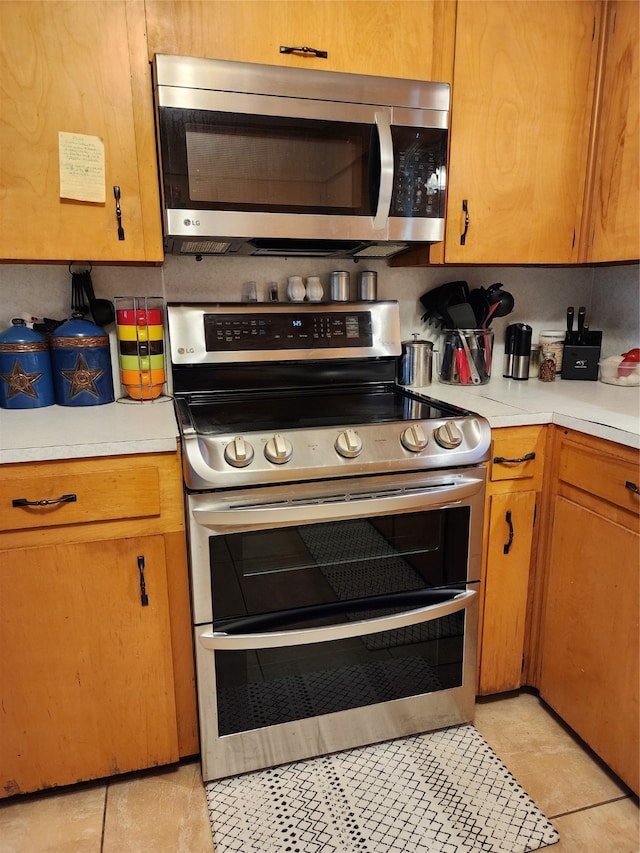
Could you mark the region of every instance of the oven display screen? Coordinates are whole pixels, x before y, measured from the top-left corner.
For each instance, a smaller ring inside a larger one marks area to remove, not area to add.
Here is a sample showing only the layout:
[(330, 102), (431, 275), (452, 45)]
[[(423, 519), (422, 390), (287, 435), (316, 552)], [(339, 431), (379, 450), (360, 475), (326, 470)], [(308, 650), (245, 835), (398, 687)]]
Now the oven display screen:
[(208, 352), (296, 349), (372, 347), (372, 324), (370, 311), (346, 311), (338, 313), (315, 314), (277, 312), (260, 315), (218, 314), (204, 314), (205, 345)]

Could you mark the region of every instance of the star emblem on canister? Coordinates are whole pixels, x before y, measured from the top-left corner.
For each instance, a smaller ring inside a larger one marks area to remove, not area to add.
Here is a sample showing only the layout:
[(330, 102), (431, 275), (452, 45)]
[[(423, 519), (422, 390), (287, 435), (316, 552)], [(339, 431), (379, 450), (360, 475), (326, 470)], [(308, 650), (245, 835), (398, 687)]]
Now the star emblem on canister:
[(86, 391), (97, 398), (101, 395), (96, 385), (96, 381), (104, 374), (104, 369), (100, 368), (92, 369), (88, 367), (85, 357), (79, 353), (75, 366), (72, 370), (62, 370), (61, 374), (71, 385), (69, 396), (72, 399), (83, 391)]
[(8, 385), (7, 399), (11, 399), (22, 393), (33, 399), (38, 399), (38, 393), (33, 385), (43, 376), (43, 372), (37, 372), (27, 373), (23, 368), (18, 359), (15, 359), (10, 374), (0, 374), (0, 378)]

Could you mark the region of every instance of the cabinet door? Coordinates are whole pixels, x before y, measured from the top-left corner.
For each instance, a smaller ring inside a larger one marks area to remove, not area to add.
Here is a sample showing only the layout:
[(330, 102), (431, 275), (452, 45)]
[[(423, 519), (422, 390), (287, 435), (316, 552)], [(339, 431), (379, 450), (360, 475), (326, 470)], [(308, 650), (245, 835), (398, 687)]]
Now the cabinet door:
[[(600, 3), (583, 0), (508, 2), (501, 0), (460, 0), (457, 12), (445, 257), (447, 263), (564, 263), (576, 261), (586, 166), (597, 49), (596, 37)], [(465, 206), (469, 224), (465, 234)]]
[[(3, 714), (0, 732), (0, 764), (4, 796), (121, 773), (178, 760), (178, 752), (164, 543), (161, 535), (141, 538), (4, 551), (0, 556), (0, 689)], [(144, 576), (148, 605), (142, 606), (138, 558), (144, 558)]]
[(638, 633), (639, 629), (638, 572), (639, 535), (634, 532), (562, 497), (556, 497), (544, 622), (540, 694), (560, 715), (633, 790), (638, 793), (639, 753), (638, 749), (639, 673)]
[(609, 5), (606, 23), (606, 51), (597, 129), (596, 154), (594, 160), (595, 173), (593, 186), (591, 242), (586, 259), (596, 262), (640, 259), (640, 189), (639, 170), (640, 166), (639, 113), (640, 100), (639, 77), (639, 10), (637, 2), (614, 2)]
[[(136, 48), (129, 38), (128, 17), (134, 19), (139, 5), (118, 0), (111, 2), (44, 1), (22, 2), (7, 1), (0, 3), (0, 80), (0, 260), (55, 260), (162, 261), (162, 236), (153, 130), (152, 92), (143, 39)], [(105, 203), (60, 198), (59, 132), (98, 137), (104, 142)], [(113, 186), (120, 186), (124, 240), (119, 240)], [(145, 73), (149, 83), (145, 110), (133, 95)]]
[[(156, 53), (164, 53), (386, 76), (451, 81), (455, 4), (446, 0), (423, 0), (419, 2), (400, 2), (348, 0), (275, 0), (268, 2), (261, 0), (192, 0), (180, 2), (176, 0), (146, 0), (149, 59)], [(327, 58), (316, 58), (311, 55), (280, 54), (280, 46), (309, 47), (327, 51)]]
[(521, 682), (528, 584), (536, 499), (536, 493), (531, 490), (509, 494), (497, 494), (490, 497), (488, 547), (485, 573), (484, 610), (482, 625), (479, 687), (480, 694), (489, 694), (520, 688)]

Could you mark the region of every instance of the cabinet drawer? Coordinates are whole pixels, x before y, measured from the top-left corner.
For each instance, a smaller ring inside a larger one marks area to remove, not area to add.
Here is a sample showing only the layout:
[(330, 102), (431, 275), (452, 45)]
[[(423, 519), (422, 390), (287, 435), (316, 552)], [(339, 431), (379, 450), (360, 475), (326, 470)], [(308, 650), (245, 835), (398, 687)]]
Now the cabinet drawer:
[[(156, 516), (160, 514), (160, 489), (158, 469), (153, 467), (125, 469), (110, 469), (67, 474), (62, 471), (58, 474), (46, 475), (29, 474), (0, 478), (0, 530), (19, 530), (122, 519)], [(41, 502), (35, 505), (15, 505), (14, 501)]]
[(640, 487), (640, 472), (637, 454), (634, 462), (632, 455), (625, 459), (565, 440), (561, 445), (558, 467), (559, 480), (578, 488), (626, 510), (637, 513), (640, 504), (638, 495), (631, 486)]
[[(517, 427), (494, 430), (493, 435), (490, 476), (490, 481), (541, 479), (543, 465), (545, 429), (542, 425), (534, 427)], [(535, 487), (528, 483), (527, 488)]]

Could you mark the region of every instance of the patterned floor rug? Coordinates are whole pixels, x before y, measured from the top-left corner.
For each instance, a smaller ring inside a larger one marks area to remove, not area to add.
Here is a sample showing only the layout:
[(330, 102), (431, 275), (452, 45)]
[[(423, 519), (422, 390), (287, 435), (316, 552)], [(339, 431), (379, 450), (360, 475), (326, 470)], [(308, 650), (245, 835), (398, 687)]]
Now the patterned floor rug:
[(536, 850), (558, 842), (558, 833), (472, 725), (465, 725), (356, 749), (213, 782), (206, 786), (215, 853), (409, 853), (522, 853)]

